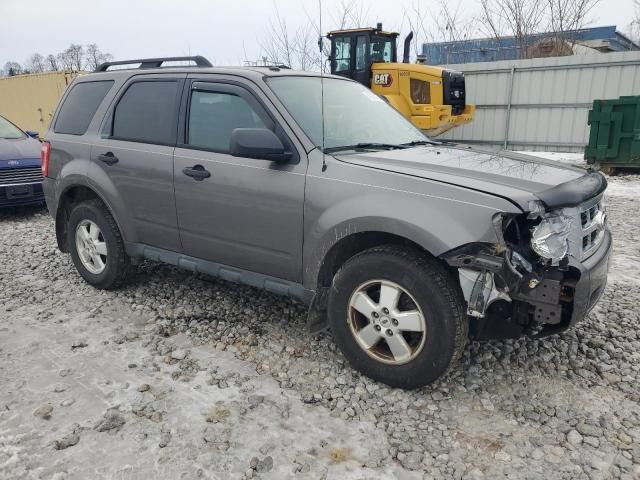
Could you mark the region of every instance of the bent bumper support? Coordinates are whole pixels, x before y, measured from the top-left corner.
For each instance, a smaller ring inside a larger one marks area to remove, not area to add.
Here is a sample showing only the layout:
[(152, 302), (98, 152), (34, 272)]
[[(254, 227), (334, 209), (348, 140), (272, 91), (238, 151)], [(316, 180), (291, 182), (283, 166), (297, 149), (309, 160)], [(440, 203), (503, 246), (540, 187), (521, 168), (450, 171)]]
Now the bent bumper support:
[(476, 338), (512, 338), (527, 334), (539, 337), (563, 331), (584, 318), (600, 297), (605, 287), (611, 243), (610, 234), (607, 230), (605, 241), (594, 255), (582, 263), (572, 258), (561, 267), (535, 267), (529, 272), (525, 268), (515, 269), (508, 252), (497, 253), (496, 246), (491, 244), (469, 244), (445, 254), (441, 258), (458, 270), (462, 292), (467, 303), (467, 314), (472, 318), (470, 332)]

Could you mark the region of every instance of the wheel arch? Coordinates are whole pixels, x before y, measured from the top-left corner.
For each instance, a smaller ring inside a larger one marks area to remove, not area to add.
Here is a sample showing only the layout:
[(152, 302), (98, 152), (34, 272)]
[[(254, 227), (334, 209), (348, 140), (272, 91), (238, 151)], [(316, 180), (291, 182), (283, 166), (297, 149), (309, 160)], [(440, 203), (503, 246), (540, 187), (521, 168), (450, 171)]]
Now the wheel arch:
[(334, 275), (339, 269), (348, 259), (365, 250), (375, 247), (385, 245), (396, 245), (405, 246), (410, 249), (416, 250), (431, 256), (430, 252), (414, 240), (402, 235), (383, 231), (373, 230), (369, 230), (351, 234), (340, 239), (330, 248), (324, 256), (323, 260), (319, 267), (316, 279), (316, 286), (321, 287), (326, 287), (330, 286)]
[(436, 258), (427, 248), (410, 236), (381, 230), (364, 230), (343, 236), (333, 243), (319, 259), (315, 264), (315, 269), (309, 268), (305, 271), (306, 281), (310, 282), (310, 289), (316, 291), (309, 308), (307, 323), (310, 332), (316, 333), (327, 328), (326, 312), (330, 287), (335, 273), (351, 258), (359, 253), (372, 248), (387, 245), (398, 245), (425, 255), (432, 258)]
[(55, 216), (55, 225), (56, 239), (58, 247), (62, 252), (68, 253), (67, 244), (67, 224), (71, 210), (74, 205), (83, 201), (96, 199), (101, 202), (113, 217), (121, 233), (124, 233), (114, 213), (105, 200), (96, 190), (85, 184), (71, 184), (66, 186), (60, 195)]

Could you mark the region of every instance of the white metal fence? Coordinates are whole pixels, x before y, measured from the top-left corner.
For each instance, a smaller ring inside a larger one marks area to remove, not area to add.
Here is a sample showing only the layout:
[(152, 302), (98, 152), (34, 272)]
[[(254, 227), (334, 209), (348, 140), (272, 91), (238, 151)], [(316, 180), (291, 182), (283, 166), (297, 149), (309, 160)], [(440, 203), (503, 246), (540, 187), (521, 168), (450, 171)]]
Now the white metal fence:
[(449, 65), (445, 68), (463, 71), (466, 77), (467, 101), (477, 105), (476, 115), (472, 123), (452, 130), (440, 138), (450, 140), (487, 145), (499, 148), (532, 150), (582, 151), (588, 140), (587, 115), (594, 99), (611, 99), (626, 95), (640, 95), (640, 52), (579, 55), (564, 57)]

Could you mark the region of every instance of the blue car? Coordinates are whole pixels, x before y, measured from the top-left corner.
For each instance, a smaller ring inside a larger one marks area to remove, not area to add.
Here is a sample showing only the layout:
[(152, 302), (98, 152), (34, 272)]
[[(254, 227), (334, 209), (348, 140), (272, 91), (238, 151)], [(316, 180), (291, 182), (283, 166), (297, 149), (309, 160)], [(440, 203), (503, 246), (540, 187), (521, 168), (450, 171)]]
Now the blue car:
[(43, 178), (42, 174), (40, 154), (41, 150), (41, 144), (37, 137), (37, 132), (29, 131), (25, 132), (0, 115), (0, 208), (5, 207), (40, 204), (44, 202), (42, 183)]

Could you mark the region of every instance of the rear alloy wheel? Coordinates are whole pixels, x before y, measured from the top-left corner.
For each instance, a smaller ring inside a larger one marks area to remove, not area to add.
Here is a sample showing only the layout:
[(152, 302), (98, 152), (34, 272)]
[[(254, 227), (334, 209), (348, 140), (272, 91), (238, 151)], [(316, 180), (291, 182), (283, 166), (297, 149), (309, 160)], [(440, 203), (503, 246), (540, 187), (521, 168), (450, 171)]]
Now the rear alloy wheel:
[(349, 259), (335, 274), (329, 294), (328, 321), (335, 341), (353, 366), (367, 376), (394, 387), (417, 388), (433, 382), (445, 373), (460, 357), (467, 340), (468, 324), (463, 296), (456, 278), (442, 263), (423, 252), (400, 246), (380, 246), (362, 252)]
[(70, 213), (67, 228), (67, 246), (76, 269), (87, 282), (97, 288), (106, 289), (116, 288), (122, 284), (126, 275), (130, 261), (125, 251), (124, 244), (120, 231), (112, 215), (99, 199), (84, 201), (73, 206)]
[(84, 220), (77, 226), (75, 234), (76, 248), (80, 259), (84, 267), (91, 273), (96, 275), (102, 273), (106, 267), (107, 259), (107, 246), (103, 235), (99, 227), (92, 220)]

